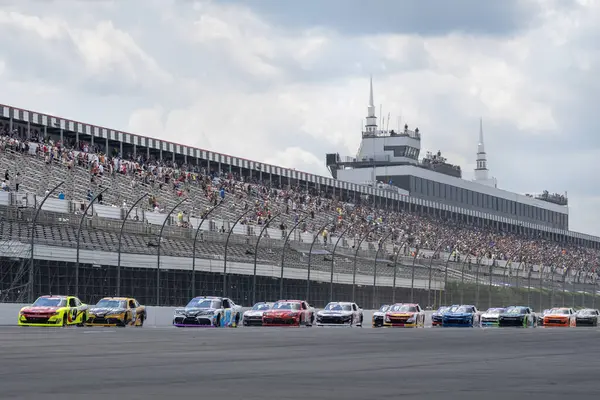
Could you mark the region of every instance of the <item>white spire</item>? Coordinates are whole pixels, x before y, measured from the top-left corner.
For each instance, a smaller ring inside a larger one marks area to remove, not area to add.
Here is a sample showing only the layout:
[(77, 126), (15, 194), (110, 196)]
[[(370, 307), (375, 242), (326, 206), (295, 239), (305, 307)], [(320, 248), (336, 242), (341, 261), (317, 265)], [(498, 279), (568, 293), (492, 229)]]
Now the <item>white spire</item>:
[(483, 137), (482, 118), (480, 118), (480, 128), (479, 137), (478, 150), (478, 154), (483, 154), (485, 155), (484, 141)]
[(480, 125), (478, 147), (476, 160), (475, 177), (475, 181), (490, 186), (497, 187), (497, 184), (495, 178), (490, 179), (488, 175), (489, 171), (487, 168), (487, 156), (485, 150), (483, 133), (482, 118), (480, 118)]
[(366, 133), (375, 134), (377, 131), (377, 118), (375, 114), (374, 98), (373, 93), (373, 85), (372, 74), (370, 80), (370, 94), (369, 99), (368, 112), (366, 120), (365, 131)]

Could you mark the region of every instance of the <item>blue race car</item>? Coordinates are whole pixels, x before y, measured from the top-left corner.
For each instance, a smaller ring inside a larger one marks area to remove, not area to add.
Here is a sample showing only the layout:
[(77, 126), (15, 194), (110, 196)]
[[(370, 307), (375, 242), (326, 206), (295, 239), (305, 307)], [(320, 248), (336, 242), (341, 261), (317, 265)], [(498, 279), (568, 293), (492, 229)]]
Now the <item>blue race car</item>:
[(451, 311), (444, 313), (442, 319), (442, 327), (471, 327), (480, 326), (480, 314), (476, 307), (472, 305), (462, 305)]
[(442, 326), (443, 315), (447, 312), (452, 311), (453, 311), (459, 307), (459, 305), (454, 305), (450, 306), (441, 306), (437, 311), (432, 314), (432, 326)]
[(506, 309), (504, 313), (500, 314), (499, 319), (499, 327), (537, 327), (537, 316), (534, 312), (530, 307), (522, 306), (511, 306)]

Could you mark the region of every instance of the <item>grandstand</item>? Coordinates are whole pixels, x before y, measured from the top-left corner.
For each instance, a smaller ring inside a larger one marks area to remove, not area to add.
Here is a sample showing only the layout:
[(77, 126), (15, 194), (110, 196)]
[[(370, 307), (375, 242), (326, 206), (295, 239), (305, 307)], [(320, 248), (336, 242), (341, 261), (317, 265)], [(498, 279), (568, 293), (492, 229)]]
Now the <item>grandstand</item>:
[[(599, 238), (542, 225), (435, 202), (374, 187), (348, 183), (229, 156), (0, 105), (0, 171), (8, 173), (7, 191), (0, 192), (0, 293), (2, 301), (19, 301), (47, 293), (75, 293), (90, 303), (105, 295), (128, 294), (147, 304), (180, 305), (193, 295), (225, 293), (246, 306), (253, 300), (274, 300), (279, 297), (307, 297), (316, 305), (322, 305), (332, 296), (340, 300), (352, 299), (367, 307), (394, 300), (415, 300), (426, 306), (469, 298), (474, 302), (490, 302), (526, 287), (526, 301), (539, 305), (595, 302)], [(36, 218), (36, 211), (47, 194), (48, 198)], [(310, 289), (308, 285), (308, 258), (311, 262)], [(208, 212), (197, 239), (196, 230)], [(356, 264), (356, 289), (351, 287)], [(324, 227), (329, 237), (325, 244), (323, 238)], [(225, 255), (228, 273), (224, 281)], [(252, 274), (257, 269), (256, 288)], [(86, 215), (83, 211), (93, 201)]]

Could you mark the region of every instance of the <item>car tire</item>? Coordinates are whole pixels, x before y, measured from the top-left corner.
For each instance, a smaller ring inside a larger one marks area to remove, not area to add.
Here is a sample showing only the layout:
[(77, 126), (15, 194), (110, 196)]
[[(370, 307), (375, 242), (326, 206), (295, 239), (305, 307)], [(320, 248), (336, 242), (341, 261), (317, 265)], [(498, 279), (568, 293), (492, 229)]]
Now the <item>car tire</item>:
[(139, 325), (141, 328), (144, 324), (145, 317), (143, 313), (140, 317), (140, 321)]
[(217, 319), (215, 323), (215, 327), (221, 327), (221, 314), (218, 314)]
[(63, 316), (62, 327), (67, 327), (68, 323), (66, 312)]

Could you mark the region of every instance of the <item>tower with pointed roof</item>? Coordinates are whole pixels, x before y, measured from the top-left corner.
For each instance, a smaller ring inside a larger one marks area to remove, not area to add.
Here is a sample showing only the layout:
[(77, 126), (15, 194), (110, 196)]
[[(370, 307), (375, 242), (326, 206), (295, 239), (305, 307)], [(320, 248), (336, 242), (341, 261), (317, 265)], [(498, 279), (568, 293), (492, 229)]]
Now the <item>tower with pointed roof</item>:
[(366, 118), (365, 133), (370, 134), (376, 134), (378, 126), (377, 123), (377, 118), (375, 114), (375, 110), (373, 92), (373, 81), (371, 75), (370, 80), (370, 92), (368, 109), (368, 113)]
[(490, 186), (497, 187), (497, 183), (495, 178), (489, 178), (489, 171), (487, 167), (487, 156), (485, 151), (482, 122), (482, 118), (480, 118), (480, 123), (479, 138), (476, 161), (475, 176), (475, 181), (482, 184)]

